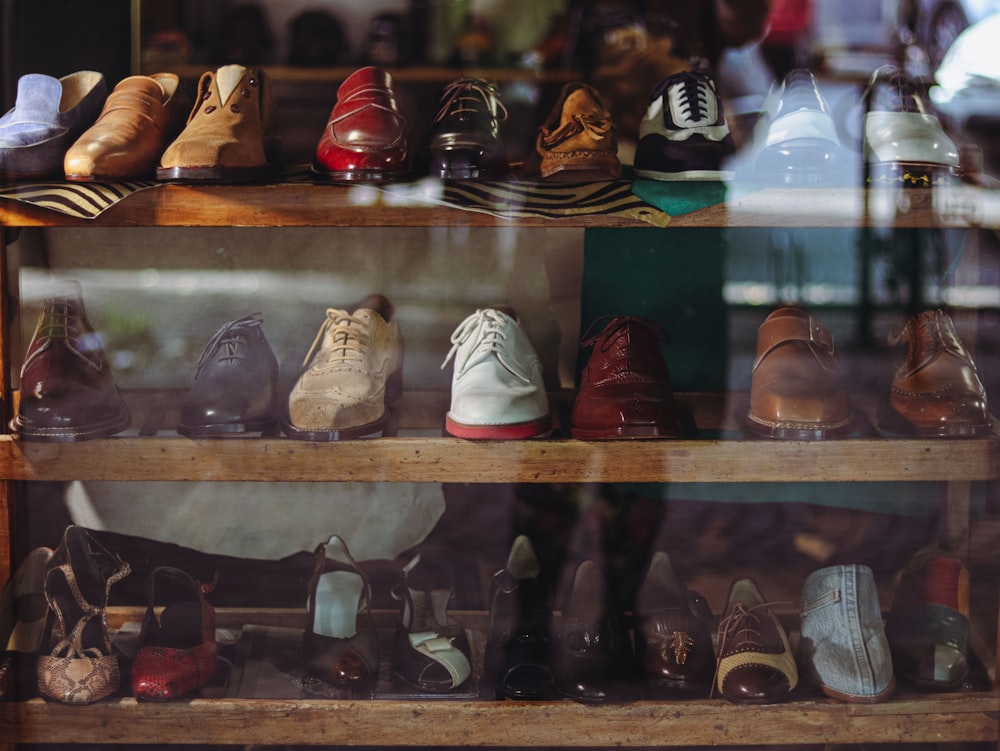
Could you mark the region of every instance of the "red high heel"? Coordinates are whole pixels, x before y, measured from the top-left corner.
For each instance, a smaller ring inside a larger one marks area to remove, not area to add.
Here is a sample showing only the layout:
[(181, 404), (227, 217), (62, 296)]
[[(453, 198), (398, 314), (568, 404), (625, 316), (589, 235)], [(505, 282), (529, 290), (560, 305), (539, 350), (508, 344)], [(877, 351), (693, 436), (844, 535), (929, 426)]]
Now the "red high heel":
[[(214, 608), (205, 600), (205, 595), (214, 591), (215, 583), (201, 584), (184, 571), (173, 567), (159, 566), (152, 571), (146, 582), (147, 608), (139, 636), (139, 649), (132, 667), (132, 689), (136, 699), (164, 701), (177, 698), (198, 690), (210, 681), (215, 672), (217, 661), (217, 645), (215, 639), (216, 616)], [(158, 602), (164, 605), (159, 617), (155, 614)]]

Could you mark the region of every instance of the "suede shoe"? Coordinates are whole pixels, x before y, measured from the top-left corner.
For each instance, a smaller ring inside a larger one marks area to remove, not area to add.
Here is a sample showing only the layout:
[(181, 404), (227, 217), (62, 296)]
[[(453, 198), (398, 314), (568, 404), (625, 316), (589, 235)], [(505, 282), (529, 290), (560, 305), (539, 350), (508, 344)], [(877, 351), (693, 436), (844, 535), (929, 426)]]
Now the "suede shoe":
[(66, 179), (72, 181), (122, 180), (152, 177), (166, 145), (176, 137), (183, 127), (191, 105), (176, 74), (159, 73), (151, 76), (130, 76), (119, 83), (108, 97), (96, 123), (83, 133), (67, 152), (63, 162)]
[(262, 180), (271, 175), (278, 159), (278, 118), (273, 99), (270, 79), (262, 70), (231, 64), (202, 75), (198, 87), (197, 100), (182, 132), (164, 151), (156, 175), (160, 181), (222, 183), (242, 183)]
[(758, 329), (756, 355), (752, 368), (750, 402), (745, 421), (747, 428), (758, 435), (769, 438), (799, 440), (818, 440), (842, 437), (854, 430), (853, 410), (840, 374), (839, 357), (834, 347), (833, 335), (803, 308), (786, 306), (773, 311)]
[(547, 435), (552, 429), (547, 395), (543, 380), (541, 363), (529, 339), (513, 316), (502, 309), (489, 308), (478, 310), (463, 321), (451, 335), (452, 347), (441, 368), (455, 358), (451, 397), (451, 406), (446, 418), (446, 432), (457, 437), (473, 439), (521, 439)]
[(523, 168), (525, 176), (557, 181), (572, 182), (604, 181), (618, 179), (621, 174), (617, 138), (611, 115), (600, 94), (593, 86), (580, 82), (572, 82), (565, 85), (555, 106), (537, 134), (535, 148), (525, 161)]
[(292, 389), (288, 401), (288, 414), (283, 430), (289, 438), (316, 441), (332, 441), (380, 434), (387, 419), (386, 405), (402, 392), (403, 341), (392, 305), (381, 295), (371, 295), (352, 312), (328, 308), (326, 318), (303, 365), (305, 369)]
[(507, 119), (507, 111), (500, 100), (496, 88), (485, 80), (474, 78), (462, 78), (449, 83), (441, 95), (437, 113), (430, 127), (426, 145), (428, 171), (431, 176), (447, 179), (500, 178), (508, 172), (505, 147), (500, 132), (500, 123)]
[(892, 432), (928, 437), (973, 437), (991, 434), (993, 430), (985, 389), (979, 377), (975, 363), (957, 334), (951, 317), (942, 310), (930, 310), (910, 319), (899, 335), (889, 338), (892, 344), (906, 343), (908, 353), (895, 371), (887, 398), (880, 406), (880, 422)]
[(867, 166), (868, 180), (873, 183), (901, 184), (905, 187), (928, 187), (959, 173), (960, 159), (956, 145), (946, 134), (939, 120), (926, 101), (925, 96), (914, 79), (894, 66), (886, 65), (875, 70), (864, 95), (865, 109), (863, 137), (863, 157)]
[(192, 438), (232, 435), (265, 431), (277, 426), (276, 393), (278, 374), (277, 360), (266, 339), (262, 328), (263, 320), (259, 315), (246, 315), (227, 323), (214, 334), (199, 359), (194, 383), (182, 405), (177, 433)]
[(75, 295), (46, 298), (21, 371), (21, 394), (17, 413), (11, 423), (12, 430), (24, 440), (44, 442), (72, 442), (106, 437), (126, 429), (130, 423), (129, 412), (114, 383), (110, 367), (98, 336), (89, 323), (81, 297)]
[(19, 78), (15, 106), (0, 118), (0, 180), (22, 180), (61, 176), (64, 156), (76, 139), (96, 121), (107, 96), (107, 85), (103, 74), (93, 71), (79, 71), (58, 79), (44, 74), (28, 74)]
[(615, 439), (674, 438), (680, 435), (679, 421), (667, 366), (660, 349), (660, 342), (668, 340), (664, 331), (651, 319), (635, 316), (613, 316), (601, 332), (582, 341), (581, 346), (594, 346), (590, 358), (582, 374), (580, 386), (572, 409), (570, 433), (573, 438), (588, 440)]
[(338, 88), (337, 99), (316, 149), (313, 171), (319, 177), (333, 181), (388, 181), (403, 178), (410, 172), (412, 157), (409, 144), (410, 126), (403, 97), (391, 75), (380, 68), (368, 66), (353, 72)]
[(714, 80), (704, 71), (689, 69), (664, 78), (651, 93), (649, 106), (639, 126), (639, 138), (634, 159), (635, 174), (642, 178), (657, 180), (723, 180), (730, 176), (722, 167), (722, 161), (736, 150), (725, 118), (722, 101), (717, 92)]
[(854, 703), (876, 703), (888, 699), (896, 689), (891, 656), (885, 633), (877, 590), (871, 569), (863, 565), (834, 565), (814, 572), (807, 577), (802, 591), (800, 611), (801, 639), (798, 652), (799, 664), (804, 674), (817, 683), (825, 694), (838, 700)]

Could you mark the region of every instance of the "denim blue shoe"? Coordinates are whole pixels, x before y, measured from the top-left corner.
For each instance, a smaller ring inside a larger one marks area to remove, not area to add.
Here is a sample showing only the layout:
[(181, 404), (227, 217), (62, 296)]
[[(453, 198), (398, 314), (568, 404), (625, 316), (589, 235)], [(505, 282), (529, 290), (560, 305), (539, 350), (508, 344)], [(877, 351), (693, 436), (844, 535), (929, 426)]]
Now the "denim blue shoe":
[(96, 121), (107, 96), (107, 83), (102, 73), (91, 71), (79, 71), (57, 79), (48, 75), (32, 73), (22, 76), (18, 82), (15, 106), (0, 118), (0, 179), (21, 180), (55, 176), (62, 177), (64, 155), (79, 136)]
[(801, 602), (801, 640), (799, 650), (799, 662), (804, 674), (817, 682), (825, 694), (838, 700), (857, 703), (877, 703), (891, 696), (895, 688), (892, 660), (884, 629), (878, 595), (871, 569), (863, 565), (835, 565), (815, 571), (805, 581)]

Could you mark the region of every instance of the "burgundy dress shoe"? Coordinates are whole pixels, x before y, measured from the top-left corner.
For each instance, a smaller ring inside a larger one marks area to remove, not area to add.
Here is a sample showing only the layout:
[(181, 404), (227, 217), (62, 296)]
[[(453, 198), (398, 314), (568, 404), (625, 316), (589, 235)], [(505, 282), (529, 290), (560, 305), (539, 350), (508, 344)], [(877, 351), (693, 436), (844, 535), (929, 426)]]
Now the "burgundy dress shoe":
[(386, 181), (403, 177), (410, 171), (409, 124), (402, 98), (391, 76), (380, 68), (369, 66), (355, 71), (338, 88), (336, 103), (317, 146), (313, 168), (314, 174), (333, 181)]
[(21, 373), (21, 394), (18, 411), (11, 423), (12, 430), (24, 440), (48, 442), (73, 442), (110, 436), (127, 428), (130, 423), (129, 412), (114, 383), (110, 367), (98, 336), (89, 322), (80, 296), (46, 298), (33, 336), (29, 344)]
[(679, 421), (667, 366), (660, 349), (660, 342), (668, 340), (664, 331), (653, 321), (639, 316), (620, 316), (612, 318), (600, 333), (583, 341), (582, 346), (593, 346), (592, 354), (582, 375), (580, 387), (571, 414), (571, 437), (584, 440), (658, 438), (674, 438), (680, 435)]

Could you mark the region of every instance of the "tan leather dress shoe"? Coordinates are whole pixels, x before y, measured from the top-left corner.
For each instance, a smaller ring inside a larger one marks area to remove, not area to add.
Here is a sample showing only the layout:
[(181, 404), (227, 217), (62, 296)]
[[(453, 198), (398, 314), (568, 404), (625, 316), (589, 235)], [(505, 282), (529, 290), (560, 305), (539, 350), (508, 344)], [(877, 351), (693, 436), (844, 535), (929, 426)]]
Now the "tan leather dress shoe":
[(905, 359), (896, 369), (884, 408), (880, 414), (880, 421), (888, 430), (922, 436), (969, 437), (990, 434), (993, 429), (988, 410), (986, 393), (972, 358), (957, 334), (952, 319), (943, 310), (931, 310), (910, 319), (900, 334), (890, 339), (893, 344), (905, 342), (908, 348)]
[(182, 129), (191, 103), (179, 84), (179, 76), (169, 73), (158, 73), (151, 76), (131, 76), (120, 81), (107, 99), (98, 120), (68, 149), (64, 159), (64, 170), (67, 181), (139, 179), (153, 176), (160, 157), (167, 145)]
[(597, 90), (586, 83), (572, 82), (565, 85), (558, 101), (546, 121), (539, 129), (534, 153), (524, 163), (524, 174), (550, 180), (579, 182), (615, 180), (621, 176), (621, 164), (617, 155), (618, 147), (616, 134), (611, 115)]
[(332, 441), (380, 434), (387, 419), (386, 405), (400, 395), (402, 387), (403, 340), (391, 304), (381, 295), (371, 295), (352, 312), (330, 308), (304, 364), (305, 369), (289, 394), (287, 418), (282, 430), (291, 438), (314, 441)]
[(818, 440), (841, 437), (854, 430), (854, 416), (848, 395), (842, 381), (832, 334), (803, 308), (787, 306), (772, 312), (758, 329), (756, 356), (752, 371), (750, 403), (745, 422), (749, 430), (764, 437), (795, 440)]
[(270, 79), (263, 71), (233, 64), (203, 74), (199, 82), (197, 100), (184, 129), (162, 155), (156, 178), (166, 181), (235, 183), (263, 180), (271, 174), (278, 155), (278, 117), (272, 96)]

